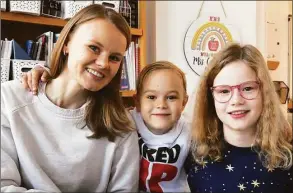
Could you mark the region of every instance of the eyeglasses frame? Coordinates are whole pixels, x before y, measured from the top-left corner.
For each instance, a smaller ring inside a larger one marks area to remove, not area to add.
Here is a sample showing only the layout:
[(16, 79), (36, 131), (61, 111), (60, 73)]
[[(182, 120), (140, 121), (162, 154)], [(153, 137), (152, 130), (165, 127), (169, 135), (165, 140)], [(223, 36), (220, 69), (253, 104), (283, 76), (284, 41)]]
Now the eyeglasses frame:
[[(229, 85), (221, 85), (210, 87), (210, 89), (212, 93), (213, 97), (217, 102), (222, 103), (226, 103), (230, 101), (234, 93), (234, 89), (237, 88), (240, 94), (240, 96), (246, 100), (252, 100), (256, 98), (258, 96), (260, 88), (261, 85), (259, 80), (255, 81), (247, 81), (240, 84), (231, 86)], [(253, 98), (252, 99), (248, 99), (242, 96), (242, 91), (240, 89), (241, 85), (249, 83), (251, 83), (252, 82), (257, 83), (259, 87), (258, 86), (258, 91), (257, 95)], [(231, 95), (229, 99), (225, 102), (222, 102), (218, 101), (214, 95), (213, 91), (216, 90), (214, 89), (220, 86), (228, 86), (231, 90)]]

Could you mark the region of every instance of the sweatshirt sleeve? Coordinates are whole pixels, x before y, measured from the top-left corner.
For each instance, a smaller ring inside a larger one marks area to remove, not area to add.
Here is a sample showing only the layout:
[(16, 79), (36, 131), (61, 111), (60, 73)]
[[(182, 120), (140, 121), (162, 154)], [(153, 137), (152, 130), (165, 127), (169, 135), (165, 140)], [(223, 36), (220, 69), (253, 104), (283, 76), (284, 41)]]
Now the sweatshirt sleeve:
[(138, 192), (139, 174), (139, 166), (140, 160), (138, 140), (137, 132), (132, 132), (125, 138), (124, 138), (117, 148), (115, 153), (115, 157), (113, 163), (111, 174), (107, 190), (107, 192)]
[(19, 165), (16, 147), (13, 138), (10, 126), (7, 110), (5, 107), (5, 101), (4, 103), (5, 96), (2, 95), (3, 91), (1, 86), (2, 93), (1, 94), (1, 192), (41, 192), (40, 190), (36, 190), (32, 189), (28, 190), (22, 187), (20, 187), (21, 182), (21, 178), (19, 170)]

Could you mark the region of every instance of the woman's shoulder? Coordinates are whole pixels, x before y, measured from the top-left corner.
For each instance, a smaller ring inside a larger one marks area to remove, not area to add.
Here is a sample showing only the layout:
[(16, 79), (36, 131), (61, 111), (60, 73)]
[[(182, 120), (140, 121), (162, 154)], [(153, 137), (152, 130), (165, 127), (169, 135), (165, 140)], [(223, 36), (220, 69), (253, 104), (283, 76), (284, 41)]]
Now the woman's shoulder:
[(121, 148), (128, 148), (128, 147), (136, 145), (138, 148), (138, 135), (137, 131), (130, 131), (126, 133), (124, 133), (120, 136), (115, 137), (115, 142), (118, 148), (120, 147)]
[(24, 106), (33, 102), (34, 96), (32, 93), (25, 89), (19, 80), (11, 80), (13, 81), (8, 81), (1, 84), (1, 104), (2, 104), (6, 107), (4, 108), (9, 108), (12, 110), (14, 110), (20, 107)]

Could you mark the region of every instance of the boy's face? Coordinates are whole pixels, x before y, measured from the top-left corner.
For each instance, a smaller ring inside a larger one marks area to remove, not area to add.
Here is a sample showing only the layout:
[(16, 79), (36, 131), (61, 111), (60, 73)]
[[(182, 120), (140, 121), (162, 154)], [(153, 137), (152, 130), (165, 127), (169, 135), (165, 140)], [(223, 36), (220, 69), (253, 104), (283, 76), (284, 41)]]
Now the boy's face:
[(183, 81), (177, 73), (170, 70), (158, 70), (152, 72), (148, 75), (143, 84), (141, 94), (138, 100), (137, 108), (140, 112), (146, 125), (152, 133), (157, 134), (163, 134), (169, 131), (179, 119), (187, 101), (187, 96), (185, 93), (183, 86)]

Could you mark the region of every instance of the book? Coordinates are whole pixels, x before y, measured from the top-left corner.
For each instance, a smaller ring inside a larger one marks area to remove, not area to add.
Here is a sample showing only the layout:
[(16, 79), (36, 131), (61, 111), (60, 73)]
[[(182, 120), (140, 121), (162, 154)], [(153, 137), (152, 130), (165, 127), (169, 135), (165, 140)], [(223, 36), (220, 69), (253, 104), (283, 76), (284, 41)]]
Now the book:
[(4, 59), (10, 59), (11, 58), (12, 50), (12, 41), (11, 41), (6, 38), (5, 39), (5, 44), (3, 56)]
[(46, 32), (42, 34), (35, 39), (39, 40), (41, 38), (43, 42), (42, 44), (44, 44), (44, 55), (45, 57), (43, 58), (41, 53), (40, 59), (43, 60), (45, 60), (47, 65), (49, 66), (50, 64), (50, 59), (53, 47), (54, 39), (54, 33), (50, 31)]
[(34, 60), (36, 60), (37, 52), (38, 52), (39, 42), (34, 42), (34, 48), (32, 58)]
[(32, 40), (27, 40), (25, 43), (25, 50), (29, 57), (31, 55), (33, 42)]
[(4, 58), (4, 54), (6, 45), (6, 42), (3, 40), (1, 40), (1, 58)]
[(123, 63), (121, 76), (120, 89), (123, 90), (129, 90), (129, 82), (126, 63), (126, 58), (124, 55), (123, 59)]
[(23, 48), (13, 39), (12, 40), (13, 54), (12, 58), (15, 59), (27, 60), (31, 60), (31, 58)]

